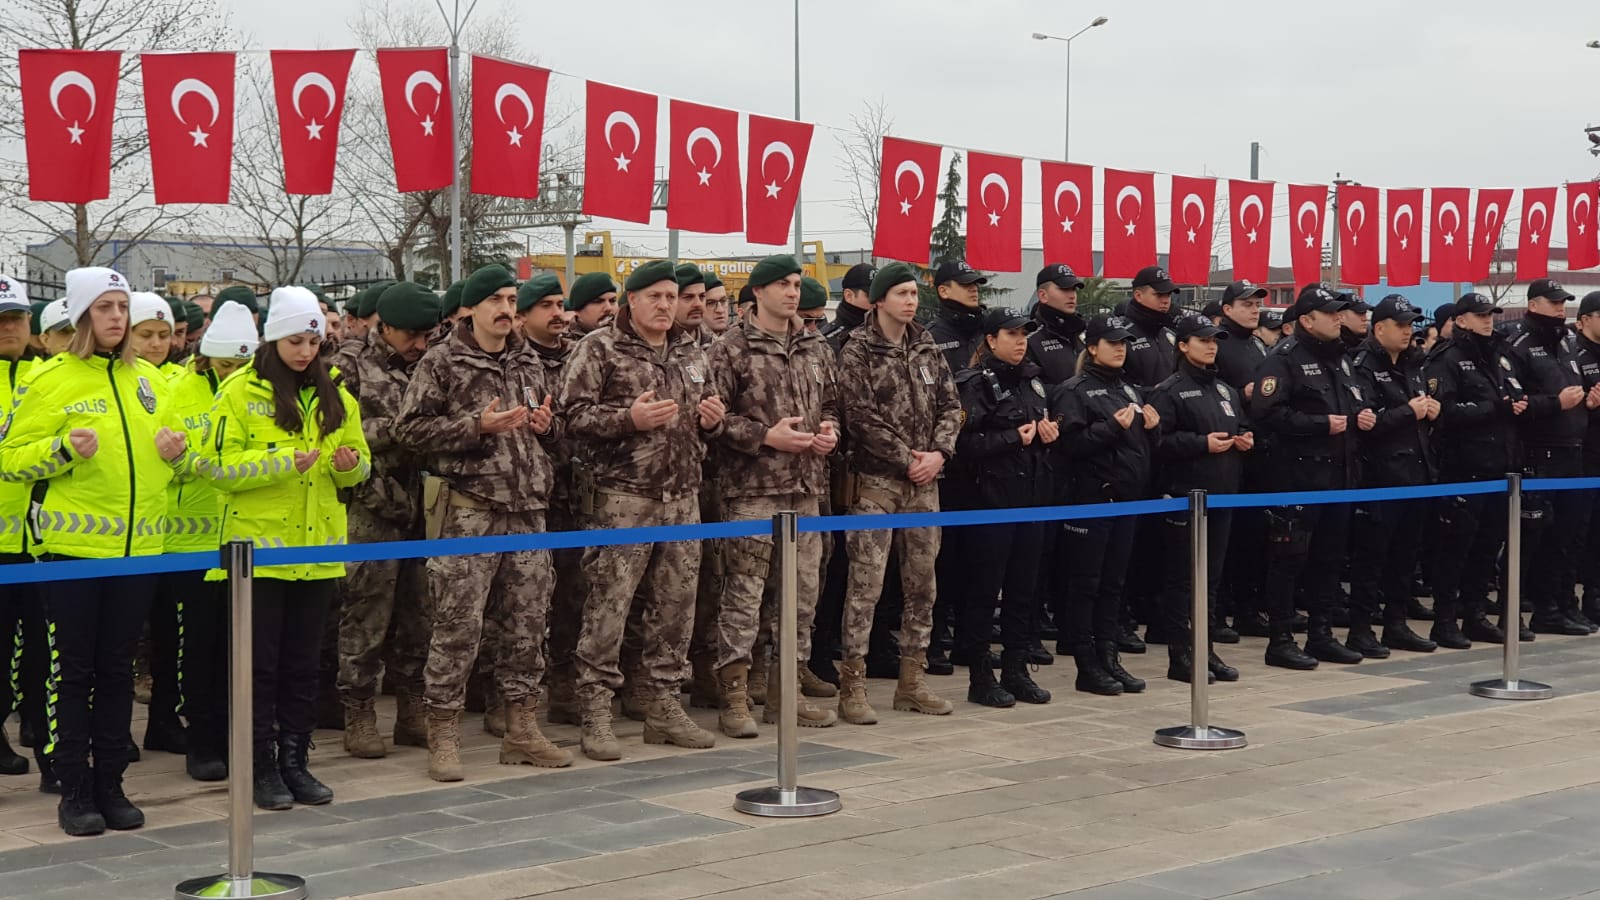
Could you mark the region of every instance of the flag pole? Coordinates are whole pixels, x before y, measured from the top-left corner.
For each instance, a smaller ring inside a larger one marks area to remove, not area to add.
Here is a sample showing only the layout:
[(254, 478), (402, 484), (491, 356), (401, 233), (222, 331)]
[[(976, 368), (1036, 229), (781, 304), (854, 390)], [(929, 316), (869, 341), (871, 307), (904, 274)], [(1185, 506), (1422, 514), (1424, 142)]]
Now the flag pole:
[(449, 50), (449, 74), (453, 132), (450, 136), (452, 147), (450, 256), (450, 282), (463, 279), (463, 259), (461, 246), (462, 218), (459, 123), (460, 117), (460, 53), (459, 38), (465, 23), (477, 5), (477, 0), (470, 4), (465, 15), (461, 15), (460, 0), (454, 0), (453, 15), (445, 13), (442, 0), (436, 0), (436, 4), (445, 20), (451, 39)]

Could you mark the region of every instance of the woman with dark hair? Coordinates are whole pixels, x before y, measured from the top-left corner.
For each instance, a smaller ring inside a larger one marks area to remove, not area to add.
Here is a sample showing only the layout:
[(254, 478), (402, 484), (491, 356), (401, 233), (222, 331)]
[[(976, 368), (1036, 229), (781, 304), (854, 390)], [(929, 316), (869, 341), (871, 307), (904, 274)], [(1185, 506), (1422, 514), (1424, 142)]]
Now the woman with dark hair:
[[(224, 495), (221, 541), (248, 540), (263, 548), (336, 545), (347, 541), (346, 510), (338, 492), (364, 481), (370, 469), (370, 453), (361, 429), (358, 402), (334, 381), (320, 351), (326, 324), (314, 294), (300, 287), (274, 289), (254, 366), (223, 382), (197, 467)], [(254, 800), (263, 809), (288, 809), (294, 801), (315, 805), (330, 802), (333, 793), (307, 771), (307, 754), (316, 720), (321, 639), (336, 585), (345, 573), (342, 562), (256, 567), (253, 588), (253, 682)], [(214, 570), (207, 579), (221, 581), (226, 574)]]

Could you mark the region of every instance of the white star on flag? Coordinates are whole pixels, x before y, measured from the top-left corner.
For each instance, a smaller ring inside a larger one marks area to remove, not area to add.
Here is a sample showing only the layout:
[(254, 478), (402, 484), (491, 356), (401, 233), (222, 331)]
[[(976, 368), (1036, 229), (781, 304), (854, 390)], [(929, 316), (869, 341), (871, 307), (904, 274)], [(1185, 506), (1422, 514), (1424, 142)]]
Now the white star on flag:
[(765, 188), (767, 198), (776, 198), (779, 196), (780, 186), (775, 182), (766, 185)]
[(1188, 243), (1194, 243), (1196, 239), (1196, 233), (1192, 228), (1187, 230), (1186, 234)]
[(1577, 231), (1580, 236), (1584, 234), (1586, 228), (1586, 224), (1580, 222), (1577, 226)]
[(1257, 232), (1254, 230), (1252, 230), (1247, 233), (1249, 243), (1255, 243), (1257, 239)]
[(1453, 246), (1454, 237), (1453, 233), (1444, 233), (1443, 238), (1444, 244), (1447, 246)]
[(1064, 233), (1071, 233), (1073, 224), (1072, 220), (1068, 218), (1064, 218), (1061, 223), (1062, 229)]
[(912, 205), (909, 201), (902, 199), (900, 203), (901, 211), (902, 215), (908, 215)]
[(712, 173), (703, 168), (698, 172), (696, 173), (699, 180), (699, 184), (703, 186), (708, 185), (711, 177)]
[(615, 159), (618, 171), (626, 172), (629, 171), (629, 165), (631, 161), (624, 155), (620, 154)]
[(306, 125), (306, 129), (308, 133), (308, 140), (321, 140), (321, 131), (324, 126), (313, 119), (308, 121)]
[(992, 211), (987, 213), (990, 225), (993, 227), (997, 226), (1000, 222), (1001, 217)]
[(521, 146), (521, 140), (523, 136), (514, 126), (507, 132), (510, 145), (515, 146)]
[(1314, 239), (1310, 233), (1305, 236), (1305, 246), (1308, 248), (1312, 247)]
[(206, 147), (209, 145), (206, 142), (209, 135), (200, 129), (197, 124), (194, 131), (190, 132), (189, 136), (194, 139), (194, 147)]
[(1125, 224), (1126, 232), (1127, 236), (1133, 236), (1136, 230), (1136, 225), (1131, 222)]
[(1408, 243), (1408, 239), (1405, 235), (1400, 238), (1400, 246), (1402, 250), (1406, 248)]
[(420, 123), (424, 131), (425, 136), (432, 136), (433, 134), (434, 123), (430, 116), (426, 116)]
[(1537, 231), (1533, 231), (1530, 236), (1530, 240), (1532, 244), (1538, 244), (1540, 239), (1540, 235)]
[(85, 130), (79, 127), (79, 122), (75, 120), (72, 125), (67, 128), (70, 138), (70, 142), (74, 144), (82, 144), (81, 137)]

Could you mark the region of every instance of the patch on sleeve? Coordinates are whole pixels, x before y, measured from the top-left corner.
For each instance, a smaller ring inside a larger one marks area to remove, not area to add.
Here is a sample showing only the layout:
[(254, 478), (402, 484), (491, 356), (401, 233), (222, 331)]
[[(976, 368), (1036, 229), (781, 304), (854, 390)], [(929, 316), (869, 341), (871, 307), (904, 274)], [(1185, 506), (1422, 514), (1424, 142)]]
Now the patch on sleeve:
[(1278, 385), (1278, 379), (1274, 376), (1266, 376), (1261, 383), (1261, 392), (1263, 396), (1270, 396), (1274, 394)]

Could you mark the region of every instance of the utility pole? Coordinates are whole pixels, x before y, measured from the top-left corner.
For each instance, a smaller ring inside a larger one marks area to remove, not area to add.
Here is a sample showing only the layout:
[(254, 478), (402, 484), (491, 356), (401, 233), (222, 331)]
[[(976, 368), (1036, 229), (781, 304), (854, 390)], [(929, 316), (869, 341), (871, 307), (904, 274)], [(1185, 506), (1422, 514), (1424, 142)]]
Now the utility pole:
[(1334, 189), (1331, 193), (1333, 231), (1332, 236), (1330, 284), (1336, 291), (1339, 285), (1340, 273), (1340, 265), (1339, 254), (1340, 250), (1339, 233), (1340, 224), (1339, 217), (1338, 186), (1356, 184), (1351, 180), (1342, 178), (1340, 173), (1336, 172), (1336, 176), (1333, 183)]
[(1250, 180), (1259, 180), (1259, 172), (1260, 142), (1252, 141), (1250, 145)]
[(459, 126), (460, 118), (460, 53), (459, 38), (466, 22), (477, 5), (477, 0), (472, 0), (465, 14), (460, 13), (461, 0), (454, 0), (453, 15), (445, 12), (442, 0), (435, 0), (449, 30), (451, 40), (449, 50), (449, 85), (452, 116), (452, 153), (451, 204), (450, 260), (451, 280), (456, 281), (463, 279), (463, 260), (461, 246), (461, 207)]
[[(800, 0), (795, 0), (794, 5), (794, 120), (799, 122), (801, 113), (800, 62)], [(794, 254), (798, 260), (803, 253), (801, 187), (797, 182), (795, 191), (796, 199), (794, 218)], [(825, 283), (826, 278), (818, 278)]]

